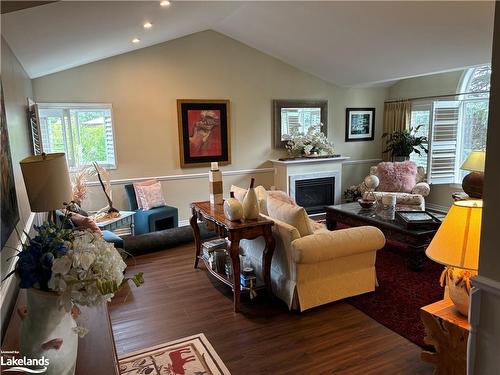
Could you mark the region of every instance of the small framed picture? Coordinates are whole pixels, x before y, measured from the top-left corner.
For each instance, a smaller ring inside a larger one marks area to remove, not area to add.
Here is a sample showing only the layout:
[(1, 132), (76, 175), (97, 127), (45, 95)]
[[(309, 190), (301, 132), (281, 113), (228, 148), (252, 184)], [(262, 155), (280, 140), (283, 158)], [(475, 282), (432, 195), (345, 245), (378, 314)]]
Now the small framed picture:
[(179, 137), (180, 159), (181, 168), (210, 166), (208, 163), (218, 161), (220, 166), (230, 164), (231, 160), (230, 129), (230, 115), (229, 100), (193, 100), (177, 99)]
[(375, 108), (346, 108), (346, 123), (345, 140), (346, 142), (361, 141), (369, 141), (374, 140), (375, 126)]

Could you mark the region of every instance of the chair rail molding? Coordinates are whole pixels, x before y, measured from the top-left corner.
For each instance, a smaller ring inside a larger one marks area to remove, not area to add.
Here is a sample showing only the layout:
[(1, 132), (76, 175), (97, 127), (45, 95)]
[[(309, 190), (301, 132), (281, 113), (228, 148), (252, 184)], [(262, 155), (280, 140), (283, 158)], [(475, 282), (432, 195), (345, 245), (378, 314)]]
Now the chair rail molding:
[[(183, 180), (196, 179), (204, 179), (208, 178), (209, 174), (208, 172), (204, 172), (200, 173), (183, 174), (173, 175), (156, 176), (146, 177), (142, 177), (122, 179), (115, 179), (110, 181), (112, 185), (120, 185), (149, 180), (154, 179), (161, 181)], [(254, 169), (249, 169), (222, 171), (223, 176), (234, 176), (251, 174), (264, 173), (274, 173), (275, 169), (273, 168), (258, 168)], [(89, 186), (98, 186), (100, 183), (97, 181), (90, 181), (86, 183)]]
[(343, 161), (343, 165), (347, 165), (347, 166), (351, 165), (362, 164), (371, 164), (375, 165), (383, 161), (382, 160), (382, 159), (377, 158), (375, 159), (365, 159), (351, 160), (347, 160)]

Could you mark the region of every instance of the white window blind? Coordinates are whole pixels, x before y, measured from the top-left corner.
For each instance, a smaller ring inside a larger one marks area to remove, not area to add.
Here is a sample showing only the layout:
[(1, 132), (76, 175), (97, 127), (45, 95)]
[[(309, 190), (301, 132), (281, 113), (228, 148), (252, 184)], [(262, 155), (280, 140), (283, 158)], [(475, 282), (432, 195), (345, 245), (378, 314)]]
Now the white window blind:
[(41, 142), (42, 151), (47, 153), (62, 152), (66, 153), (68, 164), (72, 169), (82, 166), (90, 165), (94, 160), (106, 168), (116, 168), (115, 147), (112, 116), (112, 104), (63, 103), (54, 104), (50, 103), (37, 103), (39, 137)]
[(459, 123), (460, 101), (436, 101), (433, 105), (432, 125), (430, 133), (431, 134), (430, 159), (428, 175), (433, 183), (453, 183), (458, 169), (457, 162), (459, 135)]

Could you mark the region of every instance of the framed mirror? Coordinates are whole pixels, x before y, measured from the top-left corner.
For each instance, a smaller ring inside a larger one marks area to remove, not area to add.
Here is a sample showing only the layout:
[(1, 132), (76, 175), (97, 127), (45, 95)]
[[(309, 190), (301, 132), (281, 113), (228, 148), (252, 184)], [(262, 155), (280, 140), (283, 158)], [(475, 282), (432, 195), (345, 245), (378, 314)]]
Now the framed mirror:
[(289, 134), (295, 130), (304, 133), (312, 126), (323, 124), (321, 131), (327, 136), (328, 100), (273, 100), (273, 117), (274, 139), (274, 144), (275, 148), (284, 148), (284, 144), (283, 135)]

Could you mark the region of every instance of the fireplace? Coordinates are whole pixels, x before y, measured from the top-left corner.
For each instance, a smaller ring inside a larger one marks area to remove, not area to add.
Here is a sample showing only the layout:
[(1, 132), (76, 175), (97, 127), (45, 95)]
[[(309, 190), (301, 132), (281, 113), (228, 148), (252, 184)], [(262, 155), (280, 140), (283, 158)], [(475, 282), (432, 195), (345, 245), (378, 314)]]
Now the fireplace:
[(301, 176), (293, 176), (291, 179), (291, 195), (299, 205), (305, 208), (308, 214), (316, 214), (325, 212), (325, 206), (331, 205), (335, 204), (335, 191), (336, 175), (323, 176), (303, 175)]

